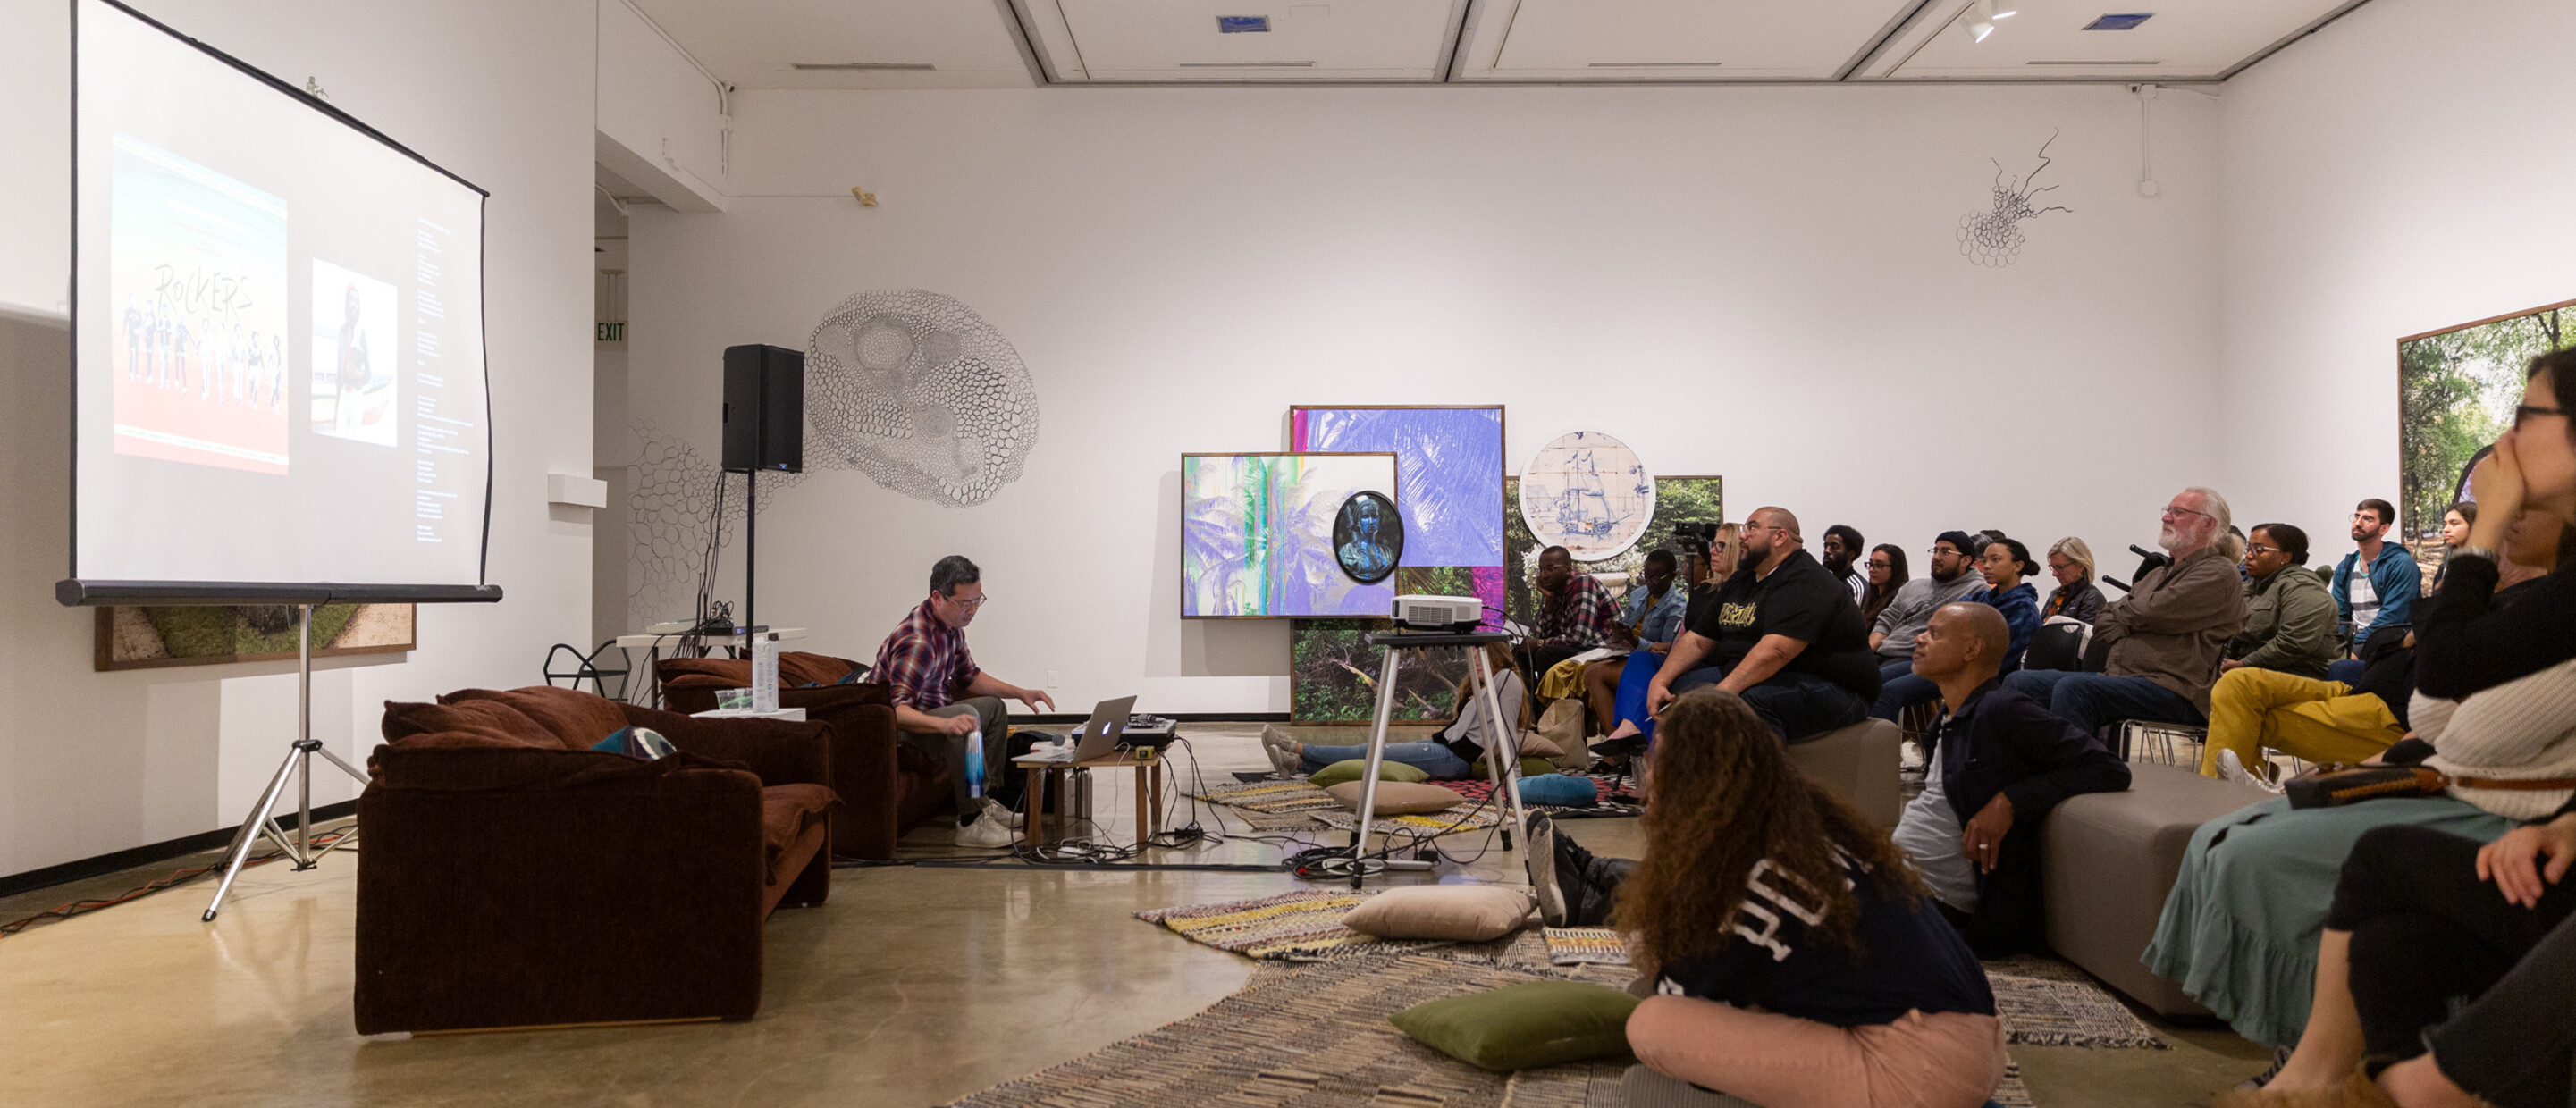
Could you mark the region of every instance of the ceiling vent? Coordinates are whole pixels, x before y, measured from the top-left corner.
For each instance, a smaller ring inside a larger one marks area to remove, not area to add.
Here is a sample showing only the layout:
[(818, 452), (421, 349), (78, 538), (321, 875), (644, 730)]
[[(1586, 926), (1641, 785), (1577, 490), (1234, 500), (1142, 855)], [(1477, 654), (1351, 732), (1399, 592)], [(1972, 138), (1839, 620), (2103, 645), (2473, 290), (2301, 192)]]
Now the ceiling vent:
[(1268, 33), (1271, 29), (1267, 15), (1259, 16), (1225, 16), (1221, 15), (1216, 17), (1219, 32), (1224, 34), (1245, 33)]
[(2091, 31), (2125, 31), (2135, 29), (2144, 22), (2153, 17), (2153, 13), (2115, 13), (2103, 15), (2081, 29)]
[(794, 62), (789, 65), (790, 70), (802, 72), (856, 72), (879, 71), (933, 71), (936, 67), (930, 63), (849, 62), (839, 63), (810, 63)]

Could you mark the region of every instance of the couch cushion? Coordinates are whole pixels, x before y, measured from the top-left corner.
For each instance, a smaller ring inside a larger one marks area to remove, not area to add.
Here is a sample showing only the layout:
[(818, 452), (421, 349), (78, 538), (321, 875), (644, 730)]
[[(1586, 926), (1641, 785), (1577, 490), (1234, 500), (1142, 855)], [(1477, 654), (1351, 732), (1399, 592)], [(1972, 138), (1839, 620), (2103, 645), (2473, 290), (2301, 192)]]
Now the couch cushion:
[(559, 748), (563, 745), (541, 724), (511, 706), (497, 701), (473, 701), (457, 703), (422, 703), (387, 701), (381, 725), (382, 736), (392, 743), (420, 736), (442, 733), (481, 735), (495, 740), (495, 744)]
[(505, 704), (538, 723), (567, 749), (586, 749), (629, 723), (618, 704), (599, 696), (571, 689), (541, 686), (509, 690), (466, 689), (440, 697), (442, 703), (451, 704), (485, 700)]
[[(1373, 814), (1378, 816), (1435, 813), (1459, 805), (1464, 799), (1460, 793), (1440, 785), (1387, 780), (1381, 780), (1374, 801)], [(1328, 786), (1326, 792), (1345, 808), (1356, 812), (1366, 783), (1354, 779)]]
[(1486, 885), (1429, 885), (1393, 888), (1368, 898), (1342, 919), (1343, 927), (1380, 938), (1446, 940), (1483, 943), (1519, 930), (1534, 904), (1528, 891), (1516, 886)]
[(1900, 775), (1902, 732), (1894, 723), (1872, 719), (1787, 745), (1788, 760), (1808, 778), (1823, 785), (1859, 809), (1882, 828), (1894, 828), (1901, 815)]
[(1619, 1056), (1628, 1052), (1624, 1023), (1640, 1001), (1628, 993), (1601, 985), (1567, 981), (1525, 983), (1424, 1003), (1393, 1014), (1389, 1019), (1406, 1034), (1442, 1052), (1490, 1071), (1512, 1071), (1586, 1059)]
[[(1350, 759), (1328, 765), (1309, 776), (1308, 780), (1318, 786), (1328, 788), (1337, 784), (1359, 780), (1366, 771), (1366, 761), (1362, 759)], [(1379, 780), (1420, 783), (1428, 780), (1428, 774), (1419, 768), (1391, 760), (1381, 760)]]
[(774, 884), (795, 878), (795, 874), (779, 872), (780, 863), (793, 843), (810, 827), (823, 821), (837, 798), (831, 789), (820, 784), (802, 783), (767, 787), (761, 789), (762, 825), (767, 883)]
[(2206, 1011), (2171, 982), (2155, 976), (2139, 960), (2152, 937), (2191, 836), (2201, 824), (2266, 798), (2264, 793), (2246, 786), (2204, 777), (2185, 767), (2136, 763), (2128, 790), (2070, 797), (2049, 812), (2041, 841), (2048, 944), (2060, 955), (2162, 1015), (2200, 1014)]

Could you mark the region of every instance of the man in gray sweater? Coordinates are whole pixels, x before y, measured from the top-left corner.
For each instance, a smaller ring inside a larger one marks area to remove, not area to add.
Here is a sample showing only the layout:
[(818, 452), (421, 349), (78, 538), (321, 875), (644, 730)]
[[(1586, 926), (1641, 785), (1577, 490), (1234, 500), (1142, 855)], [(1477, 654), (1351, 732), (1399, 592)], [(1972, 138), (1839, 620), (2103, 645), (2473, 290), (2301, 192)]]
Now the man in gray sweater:
[(1915, 685), (1929, 686), (1929, 682), (1911, 678), (1914, 643), (1936, 610), (1985, 587), (1985, 580), (1972, 570), (1971, 539), (1964, 531), (1942, 532), (1931, 549), (1929, 576), (1910, 580), (1899, 589), (1873, 625), (1870, 642), (1882, 672), (1882, 694), (1870, 714), (1893, 722)]
[(2005, 678), (2006, 684), (2089, 734), (2099, 735), (2101, 727), (2127, 718), (2200, 725), (2206, 722), (2210, 692), (2224, 648), (2246, 621), (2248, 608), (2239, 572), (2214, 545), (2230, 524), (2229, 505), (2215, 490), (2193, 486), (2175, 495), (2163, 513), (2158, 542), (2171, 560), (2140, 575), (2129, 595), (2105, 608), (2095, 626), (2094, 641), (2110, 643), (2104, 673), (2023, 670)]

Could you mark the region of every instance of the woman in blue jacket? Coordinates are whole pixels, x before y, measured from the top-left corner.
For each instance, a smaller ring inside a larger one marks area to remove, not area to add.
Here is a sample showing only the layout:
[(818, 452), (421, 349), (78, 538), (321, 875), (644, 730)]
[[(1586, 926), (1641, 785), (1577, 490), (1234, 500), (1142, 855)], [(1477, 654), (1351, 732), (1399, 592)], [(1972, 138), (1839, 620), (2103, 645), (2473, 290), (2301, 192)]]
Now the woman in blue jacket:
[(2019, 669), (2026, 650), (2042, 621), (2036, 589), (2023, 580), (2035, 574), (2038, 568), (2025, 545), (2016, 539), (1998, 538), (1988, 544), (1978, 558), (1977, 567), (1990, 586), (1964, 599), (1993, 606), (2004, 615), (2011, 636), (2000, 672), (2007, 675)]

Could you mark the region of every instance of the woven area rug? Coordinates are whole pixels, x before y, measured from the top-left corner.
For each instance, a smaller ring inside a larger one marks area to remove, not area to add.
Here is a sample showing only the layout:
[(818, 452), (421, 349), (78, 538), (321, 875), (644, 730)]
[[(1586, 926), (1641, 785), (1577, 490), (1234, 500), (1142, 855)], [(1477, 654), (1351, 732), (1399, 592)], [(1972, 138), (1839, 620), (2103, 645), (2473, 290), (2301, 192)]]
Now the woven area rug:
[(1344, 892), (1298, 891), (1267, 898), (1137, 912), (1135, 918), (1160, 924), (1193, 941), (1222, 950), (1262, 960), (1309, 962), (1331, 960), (1359, 954), (1400, 952), (1438, 945), (1425, 940), (1383, 940), (1344, 928), (1339, 920), (1364, 900), (1364, 895)]
[(1489, 1073), (1435, 1052), (1399, 1032), (1387, 1019), (1394, 1012), (1426, 1001), (1543, 978), (1522, 971), (1413, 956), (1394, 956), (1318, 966), (1236, 993), (1199, 1014), (1058, 1066), (957, 1101), (956, 1108), (1100, 1108), (1107, 1105), (1223, 1105), (1227, 1108), (1327, 1108), (1388, 1104), (1435, 1108), (1624, 1108), (1624, 1101), (1596, 1098), (1598, 1088), (1616, 1089), (1623, 1062), (1574, 1064), (1512, 1075)]
[[(1621, 1079), (1629, 1059), (1606, 1059), (1506, 1074), (1489, 1073), (1449, 1058), (1402, 1035), (1387, 1019), (1393, 1012), (1430, 1000), (1545, 978), (1530, 971), (1417, 955), (1342, 961), (1268, 974), (1197, 1015), (1111, 1045), (1083, 1057), (953, 1102), (950, 1108), (1104, 1108), (1111, 1105), (1221, 1105), (1227, 1108), (1336, 1108), (1393, 1105), (1421, 1108), (1626, 1108)], [(1994, 1094), (2004, 1108), (2033, 1108), (2014, 1066)]]
[(2127, 1007), (2079, 969), (2054, 959), (2025, 956), (1986, 962), (1984, 966), (2011, 1043), (2105, 1049), (2172, 1049), (2169, 1045)]
[[(1643, 808), (1627, 785), (1629, 778), (1577, 773), (1568, 776), (1587, 777), (1594, 781), (1602, 797), (1596, 804), (1580, 807), (1530, 804), (1525, 806), (1529, 812), (1546, 814), (1557, 819), (1614, 818), (1642, 816)], [(1493, 782), (1483, 779), (1463, 779), (1431, 782), (1458, 792), (1472, 802), (1484, 802), (1494, 794)]]
[[(1446, 834), (1451, 832), (1476, 830), (1494, 826), (1501, 822), (1500, 817), (1489, 810), (1460, 807), (1434, 813), (1403, 815), (1380, 815), (1372, 821), (1372, 832), (1401, 830), (1411, 833)], [(1316, 824), (1340, 831), (1355, 830), (1357, 822), (1357, 813), (1344, 810), (1307, 812)]]
[(1586, 965), (1628, 966), (1630, 962), (1621, 936), (1613, 929), (1597, 927), (1550, 928), (1543, 928), (1544, 944), (1550, 964), (1559, 966)]
[(1201, 800), (1257, 812), (1277, 814), (1325, 809), (1338, 809), (1342, 806), (1323, 789), (1303, 780), (1285, 779), (1213, 785), (1191, 794)]

